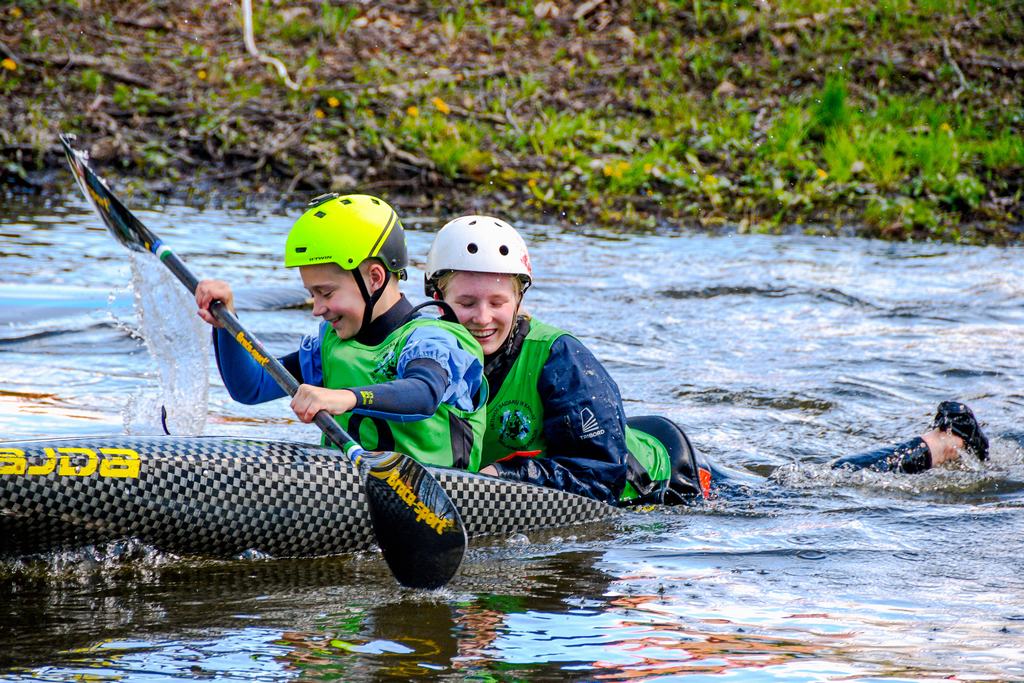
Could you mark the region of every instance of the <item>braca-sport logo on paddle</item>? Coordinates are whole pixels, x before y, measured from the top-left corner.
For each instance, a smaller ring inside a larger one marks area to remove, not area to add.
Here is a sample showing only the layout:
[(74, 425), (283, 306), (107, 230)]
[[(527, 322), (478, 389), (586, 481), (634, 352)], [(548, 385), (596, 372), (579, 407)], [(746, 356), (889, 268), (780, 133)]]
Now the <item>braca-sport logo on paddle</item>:
[(389, 465), (384, 469), (378, 469), (374, 467), (370, 469), (370, 475), (385, 483), (406, 503), (416, 516), (416, 521), (425, 524), (440, 535), (454, 527), (454, 519), (439, 516), (425, 503), (419, 499), (414, 489), (402, 479), (402, 472)]
[[(400, 583), (406, 586), (429, 588), (441, 587), (456, 572), (465, 552), (466, 534), (457, 509), (447, 494), (423, 467), (411, 459), (389, 452), (365, 452), (362, 457), (370, 464), (365, 484), (367, 495), (374, 497), (382, 503), (370, 508), (379, 544), (386, 561)], [(390, 492), (388, 496), (380, 495), (381, 491)], [(424, 529), (426, 533), (418, 533), (416, 529)]]
[(235, 340), (248, 352), (259, 365), (264, 366), (268, 363), (268, 357), (260, 352), (252, 342), (247, 337), (245, 331), (239, 331), (235, 336)]

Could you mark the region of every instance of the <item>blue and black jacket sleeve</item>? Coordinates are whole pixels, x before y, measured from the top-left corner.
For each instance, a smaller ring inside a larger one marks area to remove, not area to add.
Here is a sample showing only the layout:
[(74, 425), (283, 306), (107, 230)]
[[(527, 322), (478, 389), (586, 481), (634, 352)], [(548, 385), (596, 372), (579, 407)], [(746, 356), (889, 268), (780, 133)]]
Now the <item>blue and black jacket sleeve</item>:
[[(441, 402), (457, 392), (449, 389), (451, 372), (430, 356), (413, 357), (402, 364), (402, 377), (387, 383), (352, 388), (358, 400), (354, 412), (381, 416), (391, 420), (409, 421), (422, 419), (434, 413)], [(221, 377), (230, 396), (241, 404), (252, 405), (283, 397), (287, 394), (266, 371), (223, 329), (215, 328), (213, 336), (215, 355)], [(299, 350), (279, 358), (286, 369), (298, 382), (323, 386), (323, 373), (320, 364), (319, 337), (308, 336), (303, 339)], [(468, 387), (463, 391), (478, 391), (482, 370), (476, 368), (476, 376), (469, 372), (459, 373), (459, 380)], [(451, 362), (452, 367), (461, 368)]]
[(601, 363), (582, 343), (573, 337), (565, 335), (555, 341), (537, 383), (544, 408), (544, 435), (549, 449), (542, 458), (515, 456), (494, 463), (499, 475), (503, 479), (522, 481), (579, 494), (616, 505), (625, 485), (628, 466), (625, 436), (625, 417), (618, 387)]

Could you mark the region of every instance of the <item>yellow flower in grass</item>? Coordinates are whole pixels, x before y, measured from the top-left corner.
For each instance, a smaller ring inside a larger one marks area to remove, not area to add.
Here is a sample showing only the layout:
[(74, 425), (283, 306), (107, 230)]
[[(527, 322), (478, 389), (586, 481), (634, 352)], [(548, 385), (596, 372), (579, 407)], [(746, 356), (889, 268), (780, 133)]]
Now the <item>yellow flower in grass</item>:
[(939, 128), (942, 132), (949, 133), (953, 133), (952, 128), (947, 122), (943, 122), (939, 127)]
[(315, 118), (320, 119), (322, 119), (326, 117), (326, 116), (325, 112), (321, 109), (320, 108), (316, 108), (313, 113), (314, 113)]
[(630, 163), (624, 160), (619, 160), (613, 164), (605, 165), (603, 171), (604, 176), (616, 179), (622, 178), (624, 172), (630, 168)]
[(419, 115), (419, 111), (418, 107), (414, 106), (409, 106), (406, 111), (407, 115), (412, 118), (417, 118)]
[(5, 70), (11, 71), (15, 71), (17, 68), (17, 63), (13, 59), (9, 58), (4, 58), (0, 63)]
[(340, 105), (340, 101), (336, 97), (332, 96), (327, 99), (327, 103), (329, 107), (334, 108), (338, 107)]
[(20, 7), (14, 6), (10, 8), (9, 13), (13, 18), (18, 19), (22, 17), (23, 13)]
[(816, 168), (815, 173), (818, 179), (823, 180), (827, 178), (828, 174), (826, 171), (819, 167), (820, 168)]
[(442, 114), (446, 115), (450, 113), (450, 108), (443, 100), (438, 97), (432, 98), (432, 103)]
[(203, 69), (199, 69), (197, 72), (197, 77), (198, 79), (203, 81), (207, 80), (208, 76), (208, 75), (207, 71)]

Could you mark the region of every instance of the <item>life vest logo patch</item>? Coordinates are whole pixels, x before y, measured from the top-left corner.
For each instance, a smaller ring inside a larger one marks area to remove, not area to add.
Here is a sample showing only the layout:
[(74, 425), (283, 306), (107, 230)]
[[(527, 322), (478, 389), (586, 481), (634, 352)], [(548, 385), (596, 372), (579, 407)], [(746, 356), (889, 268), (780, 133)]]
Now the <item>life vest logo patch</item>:
[(370, 373), (374, 382), (385, 382), (394, 379), (397, 375), (397, 356), (395, 352), (395, 344), (390, 344), (377, 354), (374, 360), (374, 366)]
[(532, 441), (535, 431), (536, 417), (528, 404), (520, 401), (513, 401), (499, 405), (493, 413), (488, 409), (488, 428), (498, 434), (498, 439), (502, 446), (514, 450), (521, 450)]

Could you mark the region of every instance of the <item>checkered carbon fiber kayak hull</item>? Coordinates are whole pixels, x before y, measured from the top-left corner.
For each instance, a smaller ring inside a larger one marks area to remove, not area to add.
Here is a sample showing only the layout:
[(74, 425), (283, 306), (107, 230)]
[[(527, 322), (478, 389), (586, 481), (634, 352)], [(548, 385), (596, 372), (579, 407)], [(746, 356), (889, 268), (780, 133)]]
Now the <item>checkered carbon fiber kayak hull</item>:
[[(173, 554), (229, 557), (253, 550), (275, 557), (325, 556), (375, 547), (364, 494), (357, 469), (339, 452), (305, 444), (224, 437), (130, 437), (124, 436), (13, 442), (0, 442), (0, 554), (8, 558), (131, 538)], [(459, 509), (469, 536), (499, 535), (599, 521), (621, 514), (619, 509), (580, 496), (525, 484), (506, 482), (461, 471), (430, 468)]]

